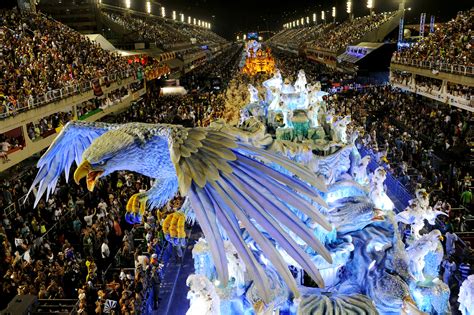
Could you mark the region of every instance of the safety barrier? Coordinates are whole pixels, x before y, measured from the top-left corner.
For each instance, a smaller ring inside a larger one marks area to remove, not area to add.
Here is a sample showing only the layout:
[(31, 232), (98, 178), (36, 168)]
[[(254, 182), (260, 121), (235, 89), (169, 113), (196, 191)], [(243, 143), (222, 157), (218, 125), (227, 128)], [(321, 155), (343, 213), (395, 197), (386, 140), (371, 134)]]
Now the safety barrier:
[(398, 57), (392, 57), (392, 63), (399, 64), (421, 68), (433, 70), (443, 72), (459, 74), (461, 75), (474, 76), (474, 66), (468, 66), (456, 64), (447, 63), (439, 62), (434, 63), (429, 61), (416, 60), (407, 58)]
[[(384, 183), (387, 187), (387, 189), (393, 197), (394, 197), (401, 203), (404, 208), (408, 206), (410, 200), (414, 198), (412, 194), (397, 180), (387, 168), (386, 164), (379, 165), (375, 156), (372, 151), (368, 149), (361, 145), (359, 145), (358, 148), (361, 157), (370, 156), (371, 160), (367, 168), (368, 171), (372, 172), (376, 169), (381, 166), (387, 170), (386, 175), (386, 179)], [(402, 209), (396, 209), (399, 210), (404, 210)]]
[[(90, 91), (93, 87), (93, 80), (87, 82), (77, 83), (66, 86), (59, 89), (49, 91), (45, 93), (37, 95), (34, 97), (31, 96), (24, 104), (16, 105), (10, 101), (6, 104), (4, 112), (0, 114), (0, 119), (3, 119), (31, 109), (46, 105), (68, 97)], [(136, 69), (129, 69), (124, 71), (112, 73), (98, 78), (100, 85), (111, 83), (136, 75)]]

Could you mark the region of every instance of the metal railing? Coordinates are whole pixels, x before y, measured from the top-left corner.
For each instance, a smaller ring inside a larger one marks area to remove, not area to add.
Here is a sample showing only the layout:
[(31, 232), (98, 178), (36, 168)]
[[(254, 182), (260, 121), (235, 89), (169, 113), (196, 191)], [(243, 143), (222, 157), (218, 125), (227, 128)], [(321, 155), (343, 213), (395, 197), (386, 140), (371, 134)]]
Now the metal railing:
[(9, 218), (12, 214), (16, 212), (16, 208), (15, 203), (11, 203), (11, 204), (5, 207), (3, 211), (4, 213), (4, 217)]
[[(92, 90), (93, 86), (92, 79), (91, 81), (76, 83), (57, 89), (48, 91), (48, 92), (31, 97), (26, 101), (23, 104), (15, 105), (11, 102), (7, 102), (4, 112), (0, 114), (0, 119), (4, 119), (6, 118), (28, 110), (46, 105), (72, 96), (84, 93)], [(136, 74), (137, 69), (128, 69), (126, 70), (112, 73), (98, 78), (101, 86), (107, 82), (111, 83), (137, 75)]]
[(474, 66), (467, 66), (458, 64), (454, 64), (441, 62), (434, 62), (418, 60), (408, 58), (400, 57), (392, 57), (392, 63), (405, 65), (410, 66), (438, 71), (443, 72), (451, 73), (468, 76), (474, 76)]

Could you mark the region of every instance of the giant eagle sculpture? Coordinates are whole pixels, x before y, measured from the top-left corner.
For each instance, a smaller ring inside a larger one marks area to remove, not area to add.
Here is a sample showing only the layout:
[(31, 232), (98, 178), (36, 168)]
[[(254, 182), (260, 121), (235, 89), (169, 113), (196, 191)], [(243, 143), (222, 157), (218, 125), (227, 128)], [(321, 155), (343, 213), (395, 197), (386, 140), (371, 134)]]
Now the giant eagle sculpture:
[[(316, 282), (320, 287), (324, 286), (322, 277), (308, 254), (290, 236), (290, 231), (294, 233), (329, 262), (333, 261), (329, 253), (310, 229), (290, 208), (296, 208), (327, 230), (331, 229), (330, 223), (316, 210), (314, 203), (327, 206), (317, 191), (326, 191), (325, 186), (310, 170), (298, 165), (286, 158), (238, 141), (234, 136), (209, 128), (186, 128), (174, 125), (134, 123), (118, 124), (73, 121), (68, 123), (38, 162), (39, 171), (30, 190), (37, 189), (35, 207), (45, 192), (49, 198), (62, 172), (68, 180), (71, 165), (75, 162), (78, 166), (74, 174), (76, 184), (85, 177), (88, 189), (92, 191), (98, 180), (116, 171), (127, 170), (137, 172), (154, 179), (154, 185), (146, 192), (132, 195), (127, 204), (127, 219), (133, 223), (139, 223), (146, 207), (161, 207), (179, 192), (189, 197), (192, 207), (209, 244), (220, 282), (226, 285), (229, 278), (223, 240), (229, 240), (235, 247), (239, 255), (244, 262), (264, 301), (269, 301), (271, 294), (271, 289), (263, 267), (244, 241), (243, 234), (244, 229), (255, 241), (264, 256), (269, 260), (292, 291), (298, 296), (297, 285), (286, 263), (275, 247), (274, 241), (289, 254)], [(285, 175), (269, 165), (277, 165), (287, 170)]]

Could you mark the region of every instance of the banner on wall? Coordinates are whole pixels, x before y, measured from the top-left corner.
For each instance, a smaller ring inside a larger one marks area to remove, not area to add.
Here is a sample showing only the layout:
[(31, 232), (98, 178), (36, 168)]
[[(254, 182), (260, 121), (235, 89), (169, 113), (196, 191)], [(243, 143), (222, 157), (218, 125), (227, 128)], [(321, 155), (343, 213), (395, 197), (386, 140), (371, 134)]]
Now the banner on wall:
[(434, 33), (435, 29), (435, 16), (433, 15), (431, 15), (430, 22), (430, 33)]
[(420, 37), (424, 37), (425, 21), (426, 17), (426, 13), (421, 13), (420, 20)]

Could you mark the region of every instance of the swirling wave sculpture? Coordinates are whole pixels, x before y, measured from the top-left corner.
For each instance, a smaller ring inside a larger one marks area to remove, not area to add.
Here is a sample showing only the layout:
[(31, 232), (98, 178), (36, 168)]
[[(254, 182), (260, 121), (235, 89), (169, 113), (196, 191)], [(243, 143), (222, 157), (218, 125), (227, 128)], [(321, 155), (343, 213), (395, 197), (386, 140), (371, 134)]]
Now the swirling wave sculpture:
[[(30, 191), (37, 186), (35, 206), (46, 192), (46, 199), (54, 189), (62, 172), (68, 180), (71, 166), (75, 161), (78, 167), (74, 174), (76, 184), (85, 176), (88, 189), (92, 191), (97, 181), (116, 171), (134, 171), (154, 179), (155, 185), (146, 192), (133, 195), (127, 205), (127, 221), (138, 224), (146, 207), (161, 207), (180, 191), (181, 195), (188, 196), (209, 245), (212, 258), (220, 281), (225, 287), (229, 279), (228, 263), (223, 240), (229, 240), (244, 263), (263, 303), (271, 302), (272, 290), (265, 269), (259, 261), (264, 258), (258, 256), (246, 245), (241, 228), (251, 237), (259, 248), (259, 254), (269, 261), (289, 289), (298, 297), (299, 292), (296, 282), (281, 254), (276, 249), (276, 243), (303, 268), (321, 288), (325, 283), (311, 258), (290, 236), (290, 231), (330, 263), (331, 255), (300, 218), (290, 210), (291, 206), (329, 231), (332, 227), (316, 209), (311, 202), (327, 206), (320, 196), (318, 190), (323, 192), (327, 189), (308, 169), (297, 165), (286, 158), (241, 142), (233, 136), (208, 128), (187, 128), (171, 125), (132, 123), (122, 125), (101, 123), (69, 122), (64, 128), (38, 163), (39, 170)], [(265, 164), (279, 165), (294, 177), (279, 172)]]

